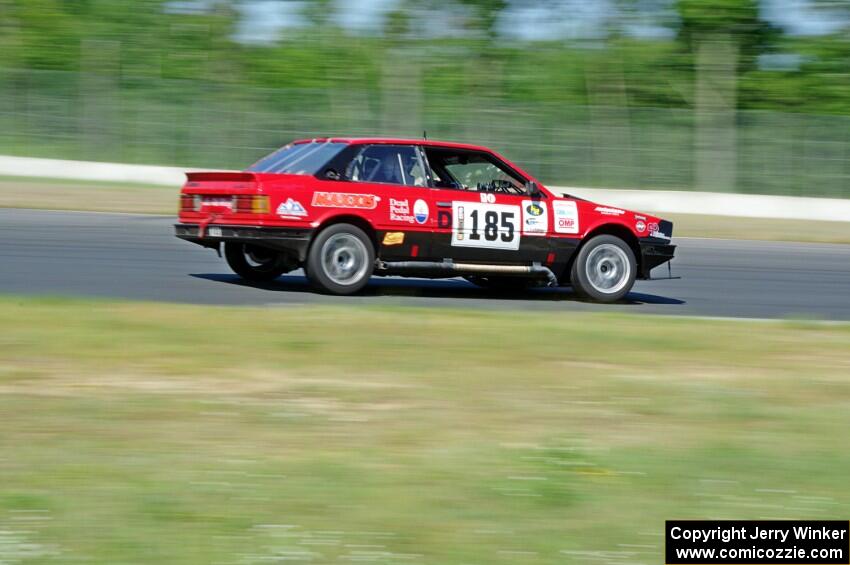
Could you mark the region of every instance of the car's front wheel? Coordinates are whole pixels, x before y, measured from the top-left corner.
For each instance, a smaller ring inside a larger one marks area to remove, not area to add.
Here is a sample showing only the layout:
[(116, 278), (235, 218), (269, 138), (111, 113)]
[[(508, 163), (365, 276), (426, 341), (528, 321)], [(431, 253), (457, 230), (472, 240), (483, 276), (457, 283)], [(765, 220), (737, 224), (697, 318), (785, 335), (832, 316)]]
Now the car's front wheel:
[(633, 286), (637, 271), (637, 265), (634, 253), (628, 244), (620, 238), (610, 235), (598, 235), (586, 242), (580, 249), (573, 263), (571, 274), (571, 282), (576, 293), (585, 298), (604, 303), (616, 302), (626, 296)]
[(248, 281), (257, 282), (263, 282), (270, 281), (289, 271), (293, 270), (296, 266), (285, 254), (274, 250), (250, 244), (235, 242), (226, 242), (224, 248), (226, 261), (233, 271)]
[(356, 293), (366, 286), (374, 270), (375, 250), (371, 241), (364, 231), (351, 224), (340, 223), (332, 225), (321, 231), (312, 242), (308, 255), (306, 270), (308, 277), (312, 284), (320, 290), (331, 294), (344, 295)]

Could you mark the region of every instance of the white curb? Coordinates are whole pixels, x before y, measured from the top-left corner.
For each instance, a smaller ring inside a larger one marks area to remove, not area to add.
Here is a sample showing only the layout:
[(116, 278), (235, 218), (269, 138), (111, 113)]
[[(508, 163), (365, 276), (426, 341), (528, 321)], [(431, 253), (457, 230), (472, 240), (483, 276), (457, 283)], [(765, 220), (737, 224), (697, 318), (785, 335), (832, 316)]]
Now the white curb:
[[(680, 191), (630, 190), (565, 187), (550, 187), (554, 192), (570, 194), (605, 204), (640, 211), (666, 213), (700, 214), (724, 216), (850, 222), (850, 199), (799, 197)], [(0, 176), (38, 177), (72, 180), (130, 183), (179, 187), (185, 180), (185, 172), (200, 169), (36, 158), (0, 156)]]
[(803, 197), (679, 191), (631, 190), (552, 187), (554, 192), (569, 194), (615, 206), (633, 210), (653, 212), (716, 215), (721, 216), (850, 222), (850, 200), (846, 199)]

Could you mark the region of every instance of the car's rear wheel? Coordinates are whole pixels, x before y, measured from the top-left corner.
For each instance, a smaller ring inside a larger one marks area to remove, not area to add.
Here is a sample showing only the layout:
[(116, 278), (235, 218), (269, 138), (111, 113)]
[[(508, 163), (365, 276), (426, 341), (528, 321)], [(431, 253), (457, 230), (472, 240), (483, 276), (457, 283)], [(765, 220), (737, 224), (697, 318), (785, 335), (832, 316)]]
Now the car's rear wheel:
[(585, 298), (604, 303), (616, 302), (626, 296), (633, 286), (637, 271), (637, 265), (634, 253), (628, 244), (620, 238), (610, 235), (598, 235), (586, 242), (580, 249), (571, 269), (571, 282), (576, 293)]
[(341, 223), (332, 225), (321, 231), (312, 242), (308, 255), (306, 272), (311, 283), (320, 290), (331, 294), (346, 295), (355, 293), (363, 289), (368, 282), (374, 269), (375, 257), (375, 250), (371, 241), (362, 229), (350, 224)]
[(255, 245), (236, 242), (226, 242), (224, 247), (226, 261), (233, 271), (248, 281), (257, 282), (263, 282), (272, 280), (287, 272), (293, 270), (296, 266), (284, 253)]

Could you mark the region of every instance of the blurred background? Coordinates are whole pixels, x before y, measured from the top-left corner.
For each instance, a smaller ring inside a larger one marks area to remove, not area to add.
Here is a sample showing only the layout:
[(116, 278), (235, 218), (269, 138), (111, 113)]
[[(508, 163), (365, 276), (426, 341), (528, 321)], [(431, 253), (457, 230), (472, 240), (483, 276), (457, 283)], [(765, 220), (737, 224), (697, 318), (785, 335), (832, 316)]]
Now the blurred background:
[(323, 135), (398, 135), (474, 142), (494, 146), (547, 183), (574, 186), (718, 191), (850, 198), (850, 2), (843, 0), (447, 0), (241, 0), (0, 0), (0, 154), (180, 166), (240, 168), (291, 139)]
[[(0, 0), (0, 161), (35, 163), (0, 178), (0, 565), (38, 563), (339, 563), (471, 565), (633, 565), (662, 563), (665, 519), (847, 519), (850, 411), (850, 324), (850, 261), (847, 202), (820, 198), (807, 212), (799, 199), (747, 198), (730, 193), (850, 198), (850, 0), (241, 0)], [(551, 186), (718, 191), (734, 212), (767, 211), (764, 218), (721, 216), (696, 204), (676, 217), (676, 280), (644, 282), (625, 304), (599, 306), (578, 302), (568, 288), (495, 295), (461, 281), (375, 281), (362, 296), (338, 298), (316, 295), (297, 272), (260, 286), (241, 283), (214, 254), (173, 238), (172, 224), (183, 167), (242, 168), (295, 137), (372, 135), (428, 137), (490, 145)], [(146, 186), (136, 170), (107, 179), (51, 173), (45, 162), (9, 156), (178, 166), (175, 181)], [(793, 213), (776, 215), (778, 199)]]

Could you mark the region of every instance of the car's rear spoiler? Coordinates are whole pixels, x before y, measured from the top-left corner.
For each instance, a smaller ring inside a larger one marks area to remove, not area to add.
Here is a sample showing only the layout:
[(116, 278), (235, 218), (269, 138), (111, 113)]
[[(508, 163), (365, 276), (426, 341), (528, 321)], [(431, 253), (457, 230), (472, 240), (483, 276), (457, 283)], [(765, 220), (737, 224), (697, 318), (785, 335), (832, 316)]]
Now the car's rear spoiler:
[(257, 180), (255, 174), (251, 172), (227, 171), (214, 171), (210, 172), (186, 172), (188, 182), (218, 181), (225, 182), (249, 182)]

